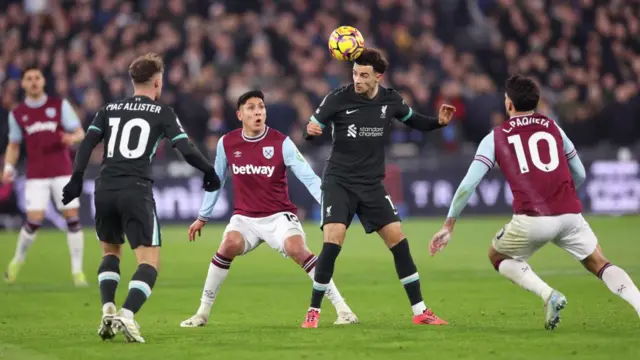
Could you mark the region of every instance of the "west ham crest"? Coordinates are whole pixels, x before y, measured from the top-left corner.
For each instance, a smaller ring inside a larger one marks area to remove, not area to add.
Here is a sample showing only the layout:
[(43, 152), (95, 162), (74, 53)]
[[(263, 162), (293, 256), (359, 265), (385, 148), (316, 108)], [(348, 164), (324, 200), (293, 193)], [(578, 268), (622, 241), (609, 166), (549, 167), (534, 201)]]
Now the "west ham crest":
[(274, 153), (274, 147), (272, 146), (266, 146), (262, 148), (263, 155), (266, 159), (270, 159), (273, 157)]
[(45, 110), (46, 117), (47, 115), (49, 118), (53, 118), (55, 117), (57, 113), (55, 108), (51, 107), (47, 108)]

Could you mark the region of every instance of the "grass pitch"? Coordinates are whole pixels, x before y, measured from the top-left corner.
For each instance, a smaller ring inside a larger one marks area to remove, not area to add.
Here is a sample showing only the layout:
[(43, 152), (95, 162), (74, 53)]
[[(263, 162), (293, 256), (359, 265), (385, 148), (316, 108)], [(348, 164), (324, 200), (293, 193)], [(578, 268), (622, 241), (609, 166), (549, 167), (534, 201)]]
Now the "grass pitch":
[[(376, 235), (366, 236), (357, 223), (351, 228), (336, 267), (335, 282), (361, 321), (359, 325), (334, 327), (335, 313), (329, 301), (325, 300), (319, 329), (300, 329), (310, 298), (311, 282), (302, 269), (264, 245), (252, 253), (236, 259), (215, 303), (208, 327), (182, 330), (178, 324), (196, 311), (209, 262), (221, 238), (222, 226), (208, 226), (195, 244), (186, 240), (187, 227), (165, 227), (163, 231), (163, 259), (159, 277), (151, 297), (137, 317), (147, 344), (126, 344), (121, 334), (112, 342), (101, 342), (96, 333), (101, 311), (96, 272), (101, 255), (92, 229), (86, 229), (85, 270), (93, 285), (87, 289), (76, 289), (71, 284), (67, 246), (64, 233), (41, 230), (15, 285), (0, 284), (0, 359), (32, 360), (71, 359), (111, 360), (118, 359), (385, 359), (393, 357), (447, 359), (598, 359), (637, 359), (640, 353), (640, 320), (628, 304), (614, 295), (596, 278), (586, 273), (572, 257), (551, 245), (532, 258), (532, 268), (551, 285), (564, 293), (569, 301), (559, 328), (554, 333), (543, 330), (542, 301), (497, 274), (485, 256), (491, 239), (508, 218), (467, 218), (459, 221), (453, 241), (445, 251), (432, 258), (428, 257), (428, 240), (440, 228), (441, 220), (411, 220), (404, 224), (421, 277), (423, 293), (427, 304), (452, 325), (444, 327), (416, 326), (411, 323), (410, 308), (403, 289), (395, 274), (392, 256)], [(640, 283), (640, 217), (593, 217), (589, 219), (607, 256)], [(121, 265), (122, 281), (116, 297), (119, 306), (125, 298), (128, 281), (135, 267), (133, 253), (126, 251)], [(4, 267), (13, 254), (17, 233), (0, 233), (0, 266)], [(306, 225), (309, 246), (316, 252), (321, 248), (321, 234), (314, 222)]]

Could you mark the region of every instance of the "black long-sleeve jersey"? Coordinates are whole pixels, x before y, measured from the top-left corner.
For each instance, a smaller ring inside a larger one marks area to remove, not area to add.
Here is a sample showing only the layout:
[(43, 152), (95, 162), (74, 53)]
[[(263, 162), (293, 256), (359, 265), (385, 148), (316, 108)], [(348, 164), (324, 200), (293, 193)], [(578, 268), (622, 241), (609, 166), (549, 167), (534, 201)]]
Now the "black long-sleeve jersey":
[(324, 179), (335, 179), (351, 184), (356, 184), (366, 185), (378, 183), (384, 179), (385, 171), (385, 148), (386, 138), (390, 135), (392, 119), (394, 118), (416, 128), (427, 131), (439, 128), (437, 119), (431, 118), (415, 113), (396, 90), (380, 86), (377, 95), (370, 99), (359, 95), (355, 92), (354, 85), (350, 84), (333, 90), (326, 96), (309, 120), (321, 126), (325, 131), (330, 128), (333, 141), (333, 146), (324, 173)]

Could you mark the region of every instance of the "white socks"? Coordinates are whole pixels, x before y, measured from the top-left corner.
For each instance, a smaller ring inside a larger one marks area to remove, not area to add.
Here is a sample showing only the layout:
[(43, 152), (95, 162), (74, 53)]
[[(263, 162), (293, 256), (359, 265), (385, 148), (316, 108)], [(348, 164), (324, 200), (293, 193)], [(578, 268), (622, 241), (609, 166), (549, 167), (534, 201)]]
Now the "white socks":
[(20, 230), (15, 253), (13, 261), (20, 263), (24, 262), (28, 250), (35, 240), (36, 238), (36, 231), (30, 233), (26, 231), (24, 225)]
[(208, 318), (214, 301), (221, 286), (228, 274), (231, 261), (228, 259), (222, 258), (217, 252), (210, 264), (201, 299), (201, 303), (197, 313), (198, 315), (202, 315)]
[(414, 305), (412, 305), (412, 311), (414, 316), (418, 316), (422, 314), (426, 311), (427, 308), (425, 303), (423, 301), (420, 302)]
[[(337, 313), (344, 312), (351, 313), (351, 310), (338, 290), (332, 279), (327, 286), (327, 290), (325, 292), (325, 296), (331, 301), (335, 308)], [(315, 274), (315, 268), (313, 268), (307, 273), (313, 282)]]
[(626, 272), (622, 269), (614, 265), (609, 265), (603, 270), (601, 270), (600, 276), (602, 280), (610, 290), (610, 291), (619, 296), (630, 304), (635, 309), (640, 317), (640, 292)]
[[(71, 272), (74, 274), (83, 272), (84, 233), (80, 230), (72, 232), (67, 232), (67, 240), (71, 261)], [(20, 230), (15, 253), (13, 261), (20, 263), (24, 262), (28, 250), (34, 242), (36, 238), (38, 225), (31, 233), (26, 230), (24, 225)]]
[(516, 284), (529, 291), (534, 293), (543, 299), (543, 301), (547, 301), (553, 291), (553, 289), (535, 274), (527, 262), (511, 259), (504, 259), (499, 266), (499, 272)]
[(72, 274), (81, 273), (83, 270), (83, 263), (84, 241), (84, 235), (82, 231), (78, 231), (74, 232), (67, 232), (67, 240), (71, 261), (71, 270)]

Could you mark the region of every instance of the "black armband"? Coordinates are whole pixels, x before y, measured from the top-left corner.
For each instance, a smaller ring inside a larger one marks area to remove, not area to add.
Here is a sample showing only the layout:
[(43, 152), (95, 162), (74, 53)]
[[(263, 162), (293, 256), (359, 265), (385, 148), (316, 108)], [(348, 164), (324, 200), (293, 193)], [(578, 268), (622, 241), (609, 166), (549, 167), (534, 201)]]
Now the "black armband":
[(438, 118), (426, 116), (421, 114), (417, 112), (413, 112), (409, 118), (403, 123), (412, 128), (426, 132), (438, 129), (444, 126), (440, 124)]
[(188, 139), (184, 138), (185, 139), (180, 139), (174, 143), (174, 147), (183, 155), (185, 161), (190, 165), (196, 168), (204, 173), (209, 173), (214, 171), (214, 169), (210, 162)]
[(85, 136), (85, 137), (81, 142), (79, 147), (76, 153), (73, 171), (74, 176), (78, 176), (82, 177), (91, 157), (92, 152), (95, 147), (102, 139), (102, 134), (95, 131), (88, 131)]

